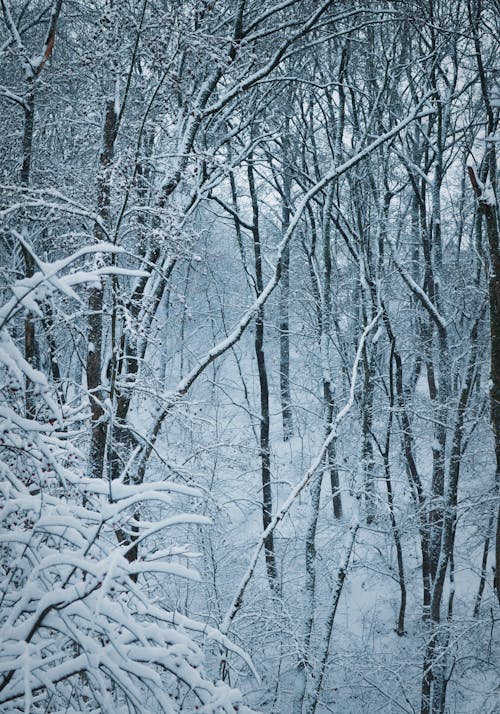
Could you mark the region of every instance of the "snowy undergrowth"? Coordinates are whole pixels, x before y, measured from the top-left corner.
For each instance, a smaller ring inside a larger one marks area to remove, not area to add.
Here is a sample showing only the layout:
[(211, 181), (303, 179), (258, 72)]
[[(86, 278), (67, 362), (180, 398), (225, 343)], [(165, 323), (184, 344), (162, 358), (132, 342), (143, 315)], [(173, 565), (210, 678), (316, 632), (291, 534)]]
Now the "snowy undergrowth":
[[(58, 396), (43, 374), (33, 368), (22, 355), (11, 332), (15, 319), (27, 314), (42, 316), (46, 299), (56, 299), (60, 293), (79, 301), (75, 286), (98, 282), (106, 271), (77, 270), (74, 263), (89, 253), (119, 251), (104, 243), (52, 264), (38, 262), (39, 272), (12, 285), (12, 297), (1, 309), (0, 375), (2, 395), (0, 414), (0, 445), (1, 463), (0, 560), (3, 573), (0, 589), (0, 706), (3, 712), (135, 711), (143, 713), (197, 711), (208, 714), (250, 711), (241, 704), (241, 693), (220, 681), (212, 681), (203, 670), (202, 641), (211, 640), (225, 651), (233, 651), (251, 671), (254, 667), (244, 652), (213, 628), (165, 606), (143, 586), (152, 578), (199, 580), (198, 570), (188, 564), (198, 555), (188, 545), (177, 542), (176, 534), (182, 526), (206, 526), (210, 520), (199, 513), (200, 490), (163, 479), (136, 486), (125, 476), (117, 481), (85, 478), (79, 425), (88, 418), (86, 399), (71, 407), (59, 404)], [(26, 384), (36, 394), (37, 413), (25, 415)], [(131, 545), (123, 543), (123, 534), (136, 534), (140, 557), (130, 558)], [(161, 549), (148, 547), (159, 536), (171, 546)]]

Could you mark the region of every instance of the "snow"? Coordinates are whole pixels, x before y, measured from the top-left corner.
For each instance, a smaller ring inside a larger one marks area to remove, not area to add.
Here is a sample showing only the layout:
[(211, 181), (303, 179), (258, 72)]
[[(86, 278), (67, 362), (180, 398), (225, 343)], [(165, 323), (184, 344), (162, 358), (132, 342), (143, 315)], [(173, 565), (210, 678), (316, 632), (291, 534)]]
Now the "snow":
[[(491, 337), (488, 326), (489, 241), (478, 220), (497, 204), (487, 168), (494, 147), (476, 61), (482, 54), (494, 110), (499, 96), (487, 63), (495, 42), (486, 3), (477, 27), (467, 27), (467, 12), (442, 4), (438, 26), (419, 17), (418, 33), (408, 32), (412, 17), (379, 3), (376, 8), (303, 0), (170, 3), (168, 18), (163, 3), (98, 4), (59, 26), (60, 0), (37, 17), (37, 3), (4, 3), (0, 95), (7, 142), (1, 162), (0, 450), (0, 708), (5, 714), (243, 712), (310, 714), (421, 711), (424, 667), (430, 662), (434, 694), (444, 673), (447, 683), (445, 707), (450, 714), (498, 711), (496, 594), (491, 575), (498, 501), (488, 395)], [(103, 135), (102, 114), (111, 101), (119, 125), (116, 135)], [(425, 576), (436, 607), (430, 620), (422, 621)], [(98, 386), (89, 391), (88, 356), (100, 357)], [(470, 188), (466, 172), (468, 155), (484, 178)], [(264, 351), (257, 353), (255, 317), (264, 315)], [(256, 289), (255, 268), (260, 250), (264, 290)], [(293, 412), (293, 433), (286, 432), (285, 403)], [(336, 477), (343, 515), (333, 509)], [(97, 291), (103, 313), (91, 321)], [(405, 627), (398, 625), (405, 586)], [(449, 43), (444, 27), (457, 29)]]
[(494, 207), (498, 204), (496, 198), (491, 181), (488, 181), (482, 189), (481, 195), (479, 200), (482, 204)]

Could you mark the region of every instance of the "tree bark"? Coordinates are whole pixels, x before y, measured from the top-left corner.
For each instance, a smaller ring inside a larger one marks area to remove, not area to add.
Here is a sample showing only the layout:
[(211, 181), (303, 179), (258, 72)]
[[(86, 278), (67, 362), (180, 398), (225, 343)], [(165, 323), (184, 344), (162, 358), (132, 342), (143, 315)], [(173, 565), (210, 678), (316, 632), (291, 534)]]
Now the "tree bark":
[[(262, 522), (264, 531), (268, 528), (272, 519), (273, 504), (271, 480), (270, 447), (270, 421), (269, 388), (264, 348), (264, 307), (260, 306), (256, 316), (254, 346), (258, 371), (260, 399), (260, 422), (259, 437), (261, 469), (262, 505)], [(252, 157), (250, 157), (247, 174), (252, 205), (253, 222), (252, 228), (255, 268), (255, 284), (257, 296), (261, 294), (264, 288), (262, 264), (262, 250), (259, 223), (258, 199), (252, 162)], [(273, 533), (271, 531), (266, 537), (264, 544), (264, 552), (268, 579), (271, 590), (279, 594), (279, 587), (274, 545)]]
[[(279, 301), (280, 368), (280, 389), (282, 418), (283, 440), (287, 441), (293, 434), (293, 414), (291, 406), (290, 367), (289, 301), (290, 297), (290, 251), (288, 246), (283, 257), (283, 263)], [(282, 183), (283, 187), (282, 196), (282, 235), (285, 235), (290, 223), (291, 207), (291, 191), (292, 179), (290, 130), (289, 125), (289, 115), (285, 119), (284, 129), (282, 135), (282, 158), (283, 172)]]
[[(89, 313), (88, 346), (86, 369), (87, 383), (91, 409), (91, 438), (89, 450), (89, 476), (97, 478), (104, 476), (105, 466), (107, 427), (107, 415), (105, 407), (106, 392), (102, 385), (103, 355), (103, 322), (104, 288), (102, 284), (91, 289), (88, 303)], [(106, 238), (103, 225), (109, 217), (110, 199), (110, 181), (116, 131), (117, 118), (114, 99), (106, 102), (102, 144), (97, 181), (98, 203), (98, 214), (99, 218), (94, 227), (94, 237), (97, 243), (102, 241)]]

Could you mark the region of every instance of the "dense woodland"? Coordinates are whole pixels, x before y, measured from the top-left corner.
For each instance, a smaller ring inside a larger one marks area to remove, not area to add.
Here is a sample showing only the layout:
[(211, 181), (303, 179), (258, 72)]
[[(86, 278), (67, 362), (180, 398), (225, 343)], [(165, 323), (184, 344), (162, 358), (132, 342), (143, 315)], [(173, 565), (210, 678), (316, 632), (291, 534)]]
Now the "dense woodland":
[(500, 556), (500, 256), (496, 154), (500, 100), (500, 3), (491, 0), (0, 0), (0, 216), (0, 710), (6, 713), (175, 713), (360, 714), (494, 714), (500, 702)]

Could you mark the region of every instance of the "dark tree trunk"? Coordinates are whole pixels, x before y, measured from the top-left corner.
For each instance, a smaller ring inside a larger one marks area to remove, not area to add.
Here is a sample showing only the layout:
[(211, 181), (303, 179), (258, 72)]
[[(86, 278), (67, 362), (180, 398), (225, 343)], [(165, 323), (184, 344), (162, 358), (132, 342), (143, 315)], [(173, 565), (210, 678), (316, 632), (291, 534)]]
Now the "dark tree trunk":
[[(263, 527), (265, 531), (271, 522), (273, 506), (271, 479), (270, 452), (270, 423), (269, 390), (268, 380), (264, 349), (264, 309), (262, 306), (258, 312), (255, 324), (255, 336), (254, 345), (258, 371), (260, 394), (260, 425), (259, 434), (261, 465), (262, 506), (262, 518)], [(253, 168), (250, 157), (250, 162), (248, 166), (248, 178), (250, 194), (252, 203), (253, 223), (252, 228), (255, 268), (255, 284), (257, 296), (261, 294), (264, 285), (263, 280), (261, 244), (259, 225), (259, 218), (258, 201)], [(274, 546), (273, 532), (269, 532), (264, 542), (264, 548), (266, 567), (269, 583), (272, 591), (278, 592), (279, 588)]]
[[(289, 304), (290, 282), (289, 270), (290, 266), (290, 253), (288, 247), (283, 256), (282, 272), (279, 299), (279, 324), (280, 346), (280, 389), (282, 416), (283, 440), (287, 441), (293, 434), (293, 415), (291, 405), (290, 372), (290, 346), (289, 323)], [(291, 187), (292, 179), (291, 175), (289, 121), (288, 115), (285, 120), (285, 126), (282, 139), (283, 173), (282, 212), (282, 234), (284, 235), (289, 227), (291, 211)]]
[[(31, 85), (25, 103), (23, 140), (22, 144), (23, 150), (23, 156), (21, 172), (21, 183), (23, 187), (27, 188), (30, 182), (35, 112), (35, 99), (33, 87)], [(33, 313), (27, 313), (25, 318), (24, 347), (25, 357), (28, 363), (34, 368), (38, 368), (37, 351), (37, 345)], [(26, 417), (34, 418), (36, 409), (33, 383), (28, 379), (26, 380), (25, 403)], [(35, 268), (34, 260), (30, 252), (26, 247), (22, 245), (22, 251), (25, 264), (25, 275), (29, 278), (34, 274)]]
[[(481, 191), (474, 169), (469, 167), (469, 174), (472, 186), (479, 201), (480, 209), (486, 223), (487, 234), (491, 264), (489, 280), (489, 303), (491, 358), (490, 365), (490, 406), (491, 422), (494, 439), (495, 457), (496, 465), (495, 482), (497, 493), (500, 492), (500, 251), (497, 208), (485, 199)], [(500, 506), (497, 515), (497, 522), (495, 542), (495, 568), (494, 587), (500, 604)], [(485, 160), (493, 189), (496, 176), (496, 157), (493, 143)]]
[[(101, 381), (101, 374), (103, 367), (103, 346), (102, 342), (104, 286), (100, 285), (91, 289), (88, 302), (89, 314), (88, 347), (86, 370), (88, 390), (91, 408), (91, 440), (89, 450), (89, 476), (94, 477), (100, 477), (104, 476), (105, 464), (107, 425), (107, 415), (104, 407), (105, 393)], [(116, 132), (117, 117), (115, 111), (115, 104), (113, 100), (108, 100), (106, 106), (102, 148), (99, 165), (99, 172), (97, 180), (99, 222), (95, 222), (94, 235), (96, 242), (101, 242), (106, 238), (103, 225), (109, 217), (110, 195), (110, 178)]]
[[(321, 316), (319, 322), (320, 332), (319, 336), (323, 378), (323, 407), (325, 411), (325, 432), (329, 433), (333, 424), (335, 409), (331, 375), (332, 368), (331, 363), (330, 348), (332, 317), (332, 265), (331, 242), (331, 211), (333, 203), (334, 189), (334, 183), (328, 187), (323, 213), (322, 229), (323, 275), (321, 310)], [(329, 445), (325, 457), (325, 463), (330, 480), (334, 517), (340, 519), (343, 514), (342, 499), (340, 489), (339, 473), (336, 462), (336, 447), (333, 440)]]
[(387, 494), (387, 499), (391, 523), (391, 527), (396, 550), (398, 571), (398, 580), (400, 588), (400, 603), (396, 631), (399, 636), (405, 635), (405, 617), (407, 597), (403, 555), (400, 533), (396, 518), (395, 508), (390, 466), (390, 448), (394, 409), (395, 400), (394, 391), (394, 353), (395, 345), (393, 341), (391, 344), (391, 349), (389, 361), (389, 416), (386, 431), (386, 438), (383, 453), (384, 471)]

